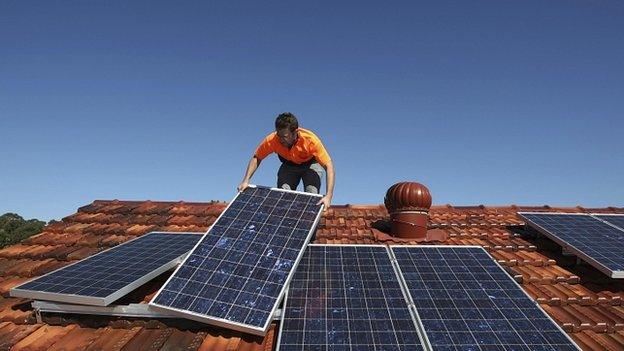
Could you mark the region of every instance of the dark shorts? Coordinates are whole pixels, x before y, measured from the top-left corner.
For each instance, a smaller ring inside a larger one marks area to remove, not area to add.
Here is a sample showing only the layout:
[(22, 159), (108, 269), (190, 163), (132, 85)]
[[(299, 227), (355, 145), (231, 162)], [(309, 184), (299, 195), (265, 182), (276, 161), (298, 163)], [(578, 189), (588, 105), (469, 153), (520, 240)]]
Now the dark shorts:
[(301, 180), (303, 180), (304, 190), (310, 193), (318, 194), (320, 191), (321, 178), (324, 170), (322, 166), (318, 163), (314, 162), (314, 163), (299, 165), (291, 163), (282, 163), (278, 171), (277, 184), (278, 188), (292, 190), (296, 190)]

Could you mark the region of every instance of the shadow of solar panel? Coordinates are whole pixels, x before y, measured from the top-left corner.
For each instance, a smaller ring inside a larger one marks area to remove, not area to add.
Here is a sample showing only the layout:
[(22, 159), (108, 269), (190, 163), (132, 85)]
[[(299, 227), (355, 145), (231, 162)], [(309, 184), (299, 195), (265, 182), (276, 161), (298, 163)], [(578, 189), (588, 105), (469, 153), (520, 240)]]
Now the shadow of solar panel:
[(530, 213), (522, 212), (518, 214), (527, 221), (532, 227), (559, 244), (567, 248), (576, 255), (612, 278), (624, 278), (624, 231), (603, 222), (602, 220), (618, 221), (617, 219), (605, 218), (611, 216), (599, 216), (593, 217), (587, 214), (538, 213)]
[(311, 244), (307, 249), (290, 284), (284, 306), (278, 345), (279, 351), (304, 350), (422, 350), (422, 345), (414, 322), (385, 246), (345, 245), (317, 245)]
[(392, 250), (430, 344), (434, 350), (579, 350), (571, 340), (481, 247), (423, 246), (391, 246)]
[(259, 187), (250, 187), (236, 197), (218, 219), (179, 268), (165, 284), (150, 303), (154, 308), (166, 310), (184, 317), (228, 328), (260, 335), (266, 333), (273, 315), (282, 296), (287, 282), (298, 262), (320, 218), (322, 207), (316, 205), (321, 196), (319, 195)]
[(201, 237), (200, 233), (176, 233), (152, 232), (87, 258), (69, 266), (64, 267), (11, 289), (11, 296), (54, 301), (100, 306), (106, 306), (121, 297), (162, 273), (174, 267), (197, 243)]

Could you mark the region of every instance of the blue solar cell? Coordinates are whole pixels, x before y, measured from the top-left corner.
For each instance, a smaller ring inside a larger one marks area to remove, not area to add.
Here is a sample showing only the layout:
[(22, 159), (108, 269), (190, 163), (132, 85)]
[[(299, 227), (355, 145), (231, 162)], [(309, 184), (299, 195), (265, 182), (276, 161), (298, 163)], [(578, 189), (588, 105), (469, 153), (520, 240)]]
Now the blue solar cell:
[(256, 187), (250, 187), (238, 195), (205, 235), (195, 249), (150, 303), (154, 307), (168, 310), (188, 318), (256, 334), (265, 333), (288, 278), (292, 273), (305, 245), (309, 241), (320, 215), (321, 206), (316, 205), (319, 199), (318, 195)]
[(452, 247), (394, 246), (391, 247), (427, 336), (434, 350), (499, 350), (511, 348), (521, 350), (579, 350), (576, 346), (554, 322), (541, 310), (482, 248), (466, 247)]
[(566, 246), (577, 255), (603, 272), (615, 278), (624, 278), (624, 244), (624, 232), (600, 220), (607, 216), (596, 216), (600, 219), (584, 214), (536, 213), (518, 213), (532, 226), (561, 245)]
[(279, 347), (280, 351), (299, 350), (422, 350), (421, 342), (385, 246), (378, 246), (309, 245), (289, 286), (279, 338)]
[(97, 305), (107, 305), (152, 278), (168, 269), (173, 268), (176, 261), (189, 252), (202, 236), (198, 234), (153, 232), (142, 236), (137, 239), (127, 242), (71, 265), (60, 269), (16, 287), (11, 291), (11, 295), (36, 299)]

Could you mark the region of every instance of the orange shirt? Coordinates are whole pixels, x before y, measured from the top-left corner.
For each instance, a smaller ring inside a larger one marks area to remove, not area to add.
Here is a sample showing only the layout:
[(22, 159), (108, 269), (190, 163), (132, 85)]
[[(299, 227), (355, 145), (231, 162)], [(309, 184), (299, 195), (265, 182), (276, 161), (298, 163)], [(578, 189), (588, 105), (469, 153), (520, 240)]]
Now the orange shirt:
[(302, 128), (297, 129), (298, 136), (297, 140), (293, 146), (289, 149), (281, 144), (276, 131), (270, 134), (260, 143), (255, 152), (255, 156), (258, 160), (262, 160), (267, 156), (274, 152), (285, 159), (297, 164), (301, 164), (311, 160), (313, 158), (323, 166), (327, 166), (331, 159), (320, 139), (312, 132)]

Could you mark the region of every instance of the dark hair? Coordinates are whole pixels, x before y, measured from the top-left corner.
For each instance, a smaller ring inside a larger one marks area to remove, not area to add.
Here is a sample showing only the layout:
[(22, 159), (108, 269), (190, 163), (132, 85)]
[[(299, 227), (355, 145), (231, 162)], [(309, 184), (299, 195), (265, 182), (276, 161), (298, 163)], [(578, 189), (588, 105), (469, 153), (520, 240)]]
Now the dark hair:
[(299, 127), (298, 122), (298, 121), (295, 115), (289, 112), (286, 112), (279, 114), (277, 118), (276, 117), (275, 126), (276, 130), (280, 130), (286, 128), (287, 128), (292, 132), (293, 132)]

